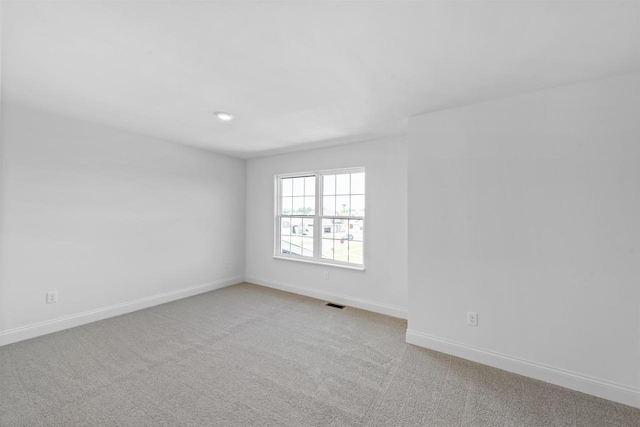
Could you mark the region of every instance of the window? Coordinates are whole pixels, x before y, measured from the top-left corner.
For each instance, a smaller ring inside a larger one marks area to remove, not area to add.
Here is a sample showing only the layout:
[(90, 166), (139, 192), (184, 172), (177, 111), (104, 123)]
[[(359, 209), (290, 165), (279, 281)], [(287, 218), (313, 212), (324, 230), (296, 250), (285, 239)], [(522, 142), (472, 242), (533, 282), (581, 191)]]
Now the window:
[(365, 175), (364, 168), (349, 169), (303, 173), (276, 176), (276, 257), (358, 268), (364, 268), (365, 193)]

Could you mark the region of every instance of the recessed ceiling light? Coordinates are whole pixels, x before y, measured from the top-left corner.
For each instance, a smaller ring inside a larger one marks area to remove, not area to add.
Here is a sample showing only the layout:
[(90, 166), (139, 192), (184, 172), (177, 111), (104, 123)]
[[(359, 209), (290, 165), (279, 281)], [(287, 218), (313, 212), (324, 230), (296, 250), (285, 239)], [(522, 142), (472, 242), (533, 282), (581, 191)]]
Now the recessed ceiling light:
[(231, 114), (226, 112), (216, 112), (214, 113), (217, 118), (224, 121), (229, 121), (233, 119), (235, 117)]

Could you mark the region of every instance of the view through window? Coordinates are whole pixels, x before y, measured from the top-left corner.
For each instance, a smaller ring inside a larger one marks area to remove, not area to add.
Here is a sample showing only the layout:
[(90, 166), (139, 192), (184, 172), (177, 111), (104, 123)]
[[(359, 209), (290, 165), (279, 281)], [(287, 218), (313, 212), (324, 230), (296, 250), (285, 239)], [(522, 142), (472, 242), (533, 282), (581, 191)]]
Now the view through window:
[(276, 241), (276, 255), (287, 258), (295, 258), (331, 264), (357, 266), (361, 268), (364, 264), (365, 173), (363, 168), (355, 168), (346, 170), (313, 172), (290, 175), (280, 175), (276, 177), (277, 190)]

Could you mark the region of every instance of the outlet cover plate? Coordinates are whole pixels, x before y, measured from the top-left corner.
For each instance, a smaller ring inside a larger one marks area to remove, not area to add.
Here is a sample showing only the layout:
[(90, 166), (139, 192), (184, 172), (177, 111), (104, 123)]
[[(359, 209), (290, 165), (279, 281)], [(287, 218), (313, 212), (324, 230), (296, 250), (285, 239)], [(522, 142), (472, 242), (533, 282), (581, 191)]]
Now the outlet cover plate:
[(476, 327), (478, 326), (478, 314), (475, 312), (468, 312), (467, 315), (467, 321), (468, 325)]
[(56, 291), (51, 291), (46, 293), (46, 303), (48, 304), (57, 303), (58, 301), (58, 292)]

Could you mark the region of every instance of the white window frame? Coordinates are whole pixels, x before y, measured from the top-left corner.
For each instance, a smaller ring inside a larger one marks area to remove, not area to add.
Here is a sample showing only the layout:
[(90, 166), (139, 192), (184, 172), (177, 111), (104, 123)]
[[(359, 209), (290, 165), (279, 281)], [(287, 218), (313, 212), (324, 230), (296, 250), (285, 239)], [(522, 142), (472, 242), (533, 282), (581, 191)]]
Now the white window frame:
[[(366, 221), (364, 216), (346, 216), (324, 215), (322, 201), (324, 176), (349, 173), (365, 173), (365, 188), (364, 193), (365, 215), (367, 195), (366, 184), (367, 180), (364, 166), (348, 168), (280, 174), (275, 175), (274, 185), (275, 202), (274, 253), (273, 258), (289, 260), (364, 271), (366, 260)], [(343, 261), (326, 259), (322, 259), (322, 221), (327, 218), (349, 220), (362, 220), (363, 228), (362, 239), (363, 245), (362, 264), (349, 263)], [(281, 183), (284, 178), (315, 177), (315, 215), (282, 215), (281, 204)], [(288, 217), (308, 219), (313, 219), (314, 238), (313, 252), (314, 256), (312, 257), (281, 253), (281, 240), (280, 231), (283, 217)]]

